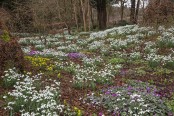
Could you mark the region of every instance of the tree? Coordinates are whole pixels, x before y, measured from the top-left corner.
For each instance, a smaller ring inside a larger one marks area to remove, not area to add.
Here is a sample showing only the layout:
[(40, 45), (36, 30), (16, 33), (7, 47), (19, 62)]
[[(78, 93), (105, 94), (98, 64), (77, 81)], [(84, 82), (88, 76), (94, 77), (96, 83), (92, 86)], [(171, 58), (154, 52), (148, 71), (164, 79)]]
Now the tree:
[(144, 15), (144, 21), (146, 24), (147, 26), (147, 24), (151, 25), (155, 25), (157, 27), (160, 25), (171, 26), (174, 22), (174, 2), (171, 0), (154, 0), (150, 2), (149, 2), (148, 6), (146, 8)]
[(130, 21), (132, 24), (136, 24), (138, 20), (138, 15), (140, 3), (140, 0), (137, 0), (137, 2), (136, 4), (136, 0), (131, 0), (131, 7), (130, 11), (131, 9), (130, 17)]
[(97, 14), (98, 22), (99, 29), (104, 30), (102, 29), (106, 29), (107, 15), (107, 11), (106, 10), (107, 4), (113, 1), (114, 0), (90, 0), (90, 2), (91, 6), (95, 8), (97, 10)]
[(136, 1), (135, 0), (131, 0), (131, 7), (130, 11), (131, 9), (130, 16), (130, 22), (134, 24), (135, 22), (135, 3)]
[(80, 0), (82, 12), (83, 18), (84, 31), (87, 31), (87, 14), (88, 10), (87, 12), (88, 8), (88, 1), (86, 0)]
[(126, 0), (120, 0), (121, 4), (121, 22), (123, 19), (124, 12), (125, 4), (127, 1), (128, 0)]
[(137, 5), (135, 13), (135, 22), (136, 24), (138, 20), (138, 16), (140, 4), (140, 0), (138, 0), (137, 3)]
[(98, 23), (99, 29), (101, 29), (102, 30), (106, 28), (107, 17), (106, 4), (106, 0), (90, 0), (93, 7), (97, 9), (97, 13)]
[(119, 20), (123, 21), (124, 12), (125, 4), (126, 2), (127, 4), (128, 0), (115, 0), (116, 5), (117, 4), (120, 3), (120, 9), (121, 7), (120, 12), (121, 16), (120, 17), (121, 19)]

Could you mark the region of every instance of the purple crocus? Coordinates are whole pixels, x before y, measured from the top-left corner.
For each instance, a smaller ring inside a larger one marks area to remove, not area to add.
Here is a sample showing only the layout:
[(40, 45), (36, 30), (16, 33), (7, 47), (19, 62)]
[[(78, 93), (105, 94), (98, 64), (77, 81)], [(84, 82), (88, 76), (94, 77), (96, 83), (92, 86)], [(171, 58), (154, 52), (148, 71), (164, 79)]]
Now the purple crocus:
[(119, 94), (114, 94), (116, 93), (112, 94), (113, 97), (117, 97), (118, 95)]
[(133, 89), (131, 86), (128, 86), (127, 90), (130, 91)]
[(80, 53), (69, 53), (66, 55), (70, 58), (74, 59), (81, 58), (85, 57), (85, 55)]
[(103, 116), (103, 113), (101, 112), (100, 111), (99, 116)]
[(146, 89), (149, 94), (150, 91), (150, 87), (147, 87)]
[(110, 91), (108, 91), (104, 93), (108, 95), (109, 93), (110, 95)]
[(38, 54), (38, 51), (35, 51), (33, 50), (29, 52), (29, 55), (34, 55)]

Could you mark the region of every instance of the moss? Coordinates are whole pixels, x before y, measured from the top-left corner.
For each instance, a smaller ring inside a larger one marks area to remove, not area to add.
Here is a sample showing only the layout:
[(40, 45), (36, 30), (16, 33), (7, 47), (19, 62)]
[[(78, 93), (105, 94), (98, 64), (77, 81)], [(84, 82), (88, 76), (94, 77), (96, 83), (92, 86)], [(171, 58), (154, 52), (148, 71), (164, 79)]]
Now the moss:
[(0, 39), (1, 39), (6, 42), (9, 42), (10, 41), (10, 37), (8, 31), (4, 30), (2, 34), (1, 36), (0, 34)]

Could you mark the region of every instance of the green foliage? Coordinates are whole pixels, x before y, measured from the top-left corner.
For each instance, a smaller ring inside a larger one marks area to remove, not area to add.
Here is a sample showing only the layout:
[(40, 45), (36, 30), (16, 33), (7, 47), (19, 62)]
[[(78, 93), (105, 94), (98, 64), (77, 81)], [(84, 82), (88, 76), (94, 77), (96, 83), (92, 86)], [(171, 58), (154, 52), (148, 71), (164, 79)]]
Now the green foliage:
[(38, 51), (40, 51), (44, 50), (45, 46), (37, 46), (34, 48)]
[(174, 94), (170, 100), (166, 100), (166, 105), (170, 108), (173, 113), (174, 111)]
[(157, 68), (154, 73), (155, 74), (160, 76), (166, 74), (170, 74), (174, 72), (174, 71), (169, 69), (163, 68)]
[(136, 73), (138, 76), (142, 76), (146, 75), (146, 71), (145, 71), (140, 68), (138, 68), (136, 72)]
[(165, 34), (167, 35), (160, 36), (158, 37), (157, 46), (157, 47), (162, 48), (174, 48), (174, 46), (173, 37), (172, 39), (169, 35)]
[(71, 74), (75, 74), (75, 70), (73, 66), (68, 66), (70, 67), (65, 67), (64, 70), (69, 73)]
[(156, 67), (160, 66), (160, 62), (156, 61), (150, 61), (148, 62), (149, 66), (149, 67), (154, 68), (158, 68)]
[(0, 39), (1, 39), (6, 42), (9, 42), (10, 41), (10, 37), (8, 31), (4, 30), (2, 35), (0, 35)]
[(109, 63), (113, 64), (117, 64), (124, 63), (126, 61), (124, 59), (120, 58), (113, 58), (109, 60)]
[(108, 79), (100, 77), (99, 77), (97, 78), (96, 79), (96, 83), (102, 84), (106, 84), (111, 85), (113, 83), (112, 80), (113, 79)]
[(83, 89), (88, 88), (92, 90), (95, 90), (96, 88), (96, 83), (92, 81), (88, 83), (81, 82), (77, 82), (77, 81), (73, 83), (74, 88), (79, 89)]
[(165, 63), (164, 67), (170, 69), (174, 69), (174, 61), (169, 61)]

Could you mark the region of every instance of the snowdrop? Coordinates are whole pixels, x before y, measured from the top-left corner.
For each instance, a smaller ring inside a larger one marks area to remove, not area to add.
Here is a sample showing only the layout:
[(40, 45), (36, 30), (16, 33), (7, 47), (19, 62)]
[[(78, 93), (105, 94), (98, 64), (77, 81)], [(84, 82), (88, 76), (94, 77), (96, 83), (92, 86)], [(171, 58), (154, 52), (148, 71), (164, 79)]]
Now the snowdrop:
[[(57, 98), (61, 97), (60, 96), (60, 91), (59, 87), (60, 83), (54, 80), (55, 84), (53, 84), (50, 86), (45, 86), (45, 88), (38, 90), (36, 89), (39, 89), (35, 87), (35, 83), (40, 80), (42, 74), (39, 74), (32, 77), (29, 76), (31, 75), (26, 75), (22, 82), (20, 81), (14, 85), (14, 91), (13, 89), (11, 93), (10, 91), (7, 95), (12, 97), (15, 98), (8, 102), (8, 104), (6, 108), (7, 109), (15, 112), (16, 111), (20, 111), (23, 116), (33, 115), (37, 116), (42, 115), (51, 115), (49, 116), (53, 115), (51, 114), (58, 115), (63, 112), (64, 107)], [(7, 99), (9, 97), (4, 97), (4, 99)], [(32, 109), (32, 113), (31, 111), (27, 109)], [(20, 108), (22, 109), (17, 109)]]

